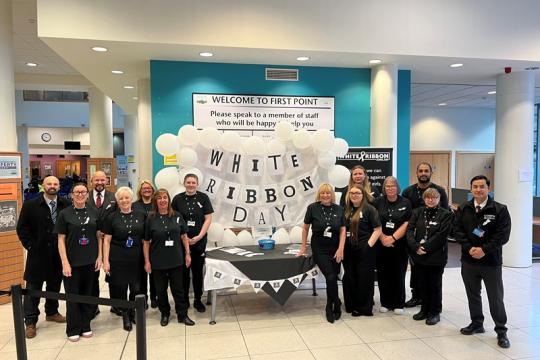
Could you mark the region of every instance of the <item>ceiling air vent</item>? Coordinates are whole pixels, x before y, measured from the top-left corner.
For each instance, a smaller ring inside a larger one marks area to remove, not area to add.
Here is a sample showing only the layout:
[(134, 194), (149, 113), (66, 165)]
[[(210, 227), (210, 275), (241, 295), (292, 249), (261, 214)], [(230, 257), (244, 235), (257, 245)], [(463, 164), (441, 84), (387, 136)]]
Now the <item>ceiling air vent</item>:
[(266, 80), (283, 81), (298, 81), (298, 69), (284, 69), (270, 68), (266, 68), (265, 71), (265, 76)]

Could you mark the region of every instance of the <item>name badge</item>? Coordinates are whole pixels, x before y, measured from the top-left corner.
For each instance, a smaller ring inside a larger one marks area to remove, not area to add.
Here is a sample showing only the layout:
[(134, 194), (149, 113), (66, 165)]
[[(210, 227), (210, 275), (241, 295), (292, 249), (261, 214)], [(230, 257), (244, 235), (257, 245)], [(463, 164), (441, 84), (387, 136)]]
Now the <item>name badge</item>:
[(389, 221), (387, 221), (386, 224), (386, 228), (390, 229), (394, 229), (395, 225), (393, 222)]
[(439, 223), (431, 221), (430, 220), (429, 225), (436, 225)]
[(324, 237), (328, 237), (331, 238), (332, 236), (331, 228), (329, 225), (324, 231), (323, 235)]
[(127, 248), (131, 248), (133, 246), (134, 242), (133, 238), (132, 237), (128, 237), (125, 243), (125, 245)]
[(479, 228), (475, 228), (473, 231), (473, 234), (481, 238), (484, 236), (485, 232), (485, 231)]
[(174, 241), (169, 239), (170, 240), (166, 240), (165, 242), (165, 246), (167, 247), (171, 247), (174, 246)]
[(347, 231), (346, 233), (346, 237), (350, 237), (351, 236), (351, 232)]
[(363, 213), (361, 210), (359, 214), (360, 219), (364, 218), (363, 217)]
[(191, 227), (195, 227), (196, 224), (195, 221), (187, 221), (187, 226)]
[(83, 237), (79, 238), (79, 242), (78, 240), (79, 245), (83, 246), (87, 246), (89, 243), (89, 239), (86, 237)]
[(202, 204), (199, 202), (197, 202), (198, 206), (201, 208), (203, 208)]

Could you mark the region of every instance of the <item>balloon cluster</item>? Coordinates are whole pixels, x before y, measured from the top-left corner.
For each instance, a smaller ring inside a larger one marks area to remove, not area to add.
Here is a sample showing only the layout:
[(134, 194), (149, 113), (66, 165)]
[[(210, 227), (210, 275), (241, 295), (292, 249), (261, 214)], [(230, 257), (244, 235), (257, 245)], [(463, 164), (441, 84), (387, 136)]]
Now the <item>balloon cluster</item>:
[[(226, 229), (221, 223), (212, 223), (208, 230), (208, 239), (213, 245), (214, 243), (218, 246), (238, 246), (253, 245), (257, 243), (258, 238), (254, 238), (250, 232), (246, 230), (242, 230), (237, 234), (230, 229)], [(275, 242), (277, 244), (281, 244), (300, 243), (302, 238), (302, 228), (299, 226), (292, 226), (288, 232), (285, 228), (278, 229), (271, 237)], [(308, 234), (308, 241), (311, 236), (311, 228)]]

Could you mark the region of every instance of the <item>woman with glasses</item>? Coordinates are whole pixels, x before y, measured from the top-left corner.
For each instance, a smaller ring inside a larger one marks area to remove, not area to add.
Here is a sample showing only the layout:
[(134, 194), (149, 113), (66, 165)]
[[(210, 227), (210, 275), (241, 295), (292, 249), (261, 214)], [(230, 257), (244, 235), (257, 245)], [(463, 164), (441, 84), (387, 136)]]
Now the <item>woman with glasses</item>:
[(380, 193), (376, 189), (371, 187), (371, 184), (365, 168), (361, 165), (356, 165), (351, 168), (350, 172), (351, 172), (348, 186), (345, 192), (343, 192), (340, 201), (340, 205), (345, 208), (346, 202), (346, 195), (353, 185), (360, 185), (366, 194), (366, 200), (371, 204), (373, 204), (374, 200), (380, 196)]
[(167, 326), (170, 315), (170, 307), (167, 292), (170, 283), (171, 292), (175, 303), (175, 308), (179, 322), (189, 326), (196, 324), (188, 316), (187, 305), (184, 294), (183, 273), (184, 267), (189, 268), (191, 261), (189, 242), (186, 233), (186, 225), (181, 215), (172, 210), (169, 192), (164, 189), (159, 189), (155, 194), (153, 203), (156, 211), (151, 213), (146, 222), (146, 231), (144, 245), (145, 270), (153, 275), (156, 285), (158, 306), (161, 313), (161, 326)]
[(408, 222), (412, 212), (411, 205), (409, 200), (399, 195), (400, 189), (396, 177), (390, 176), (384, 180), (382, 191), (383, 195), (376, 200), (375, 205), (379, 213), (380, 220), (382, 227), (382, 232), (377, 250), (377, 258), (376, 262), (378, 286), (380, 294), (380, 300), (381, 304), (379, 311), (383, 313), (393, 310), (395, 314), (402, 315), (405, 302), (405, 279), (408, 261), (406, 241), (405, 235), (407, 228)]
[(333, 323), (341, 317), (341, 300), (339, 300), (337, 278), (340, 268), (340, 264), (343, 259), (346, 233), (345, 220), (343, 212), (343, 208), (335, 203), (335, 194), (332, 185), (324, 183), (319, 186), (316, 196), (315, 202), (309, 205), (305, 213), (302, 235), (302, 243), (298, 255), (301, 256), (305, 255), (307, 247), (307, 239), (310, 227), (312, 227), (311, 246), (313, 257), (317, 265), (325, 277), (326, 281), (327, 302), (325, 311), (327, 321)]
[(426, 325), (436, 325), (440, 320), (440, 313), (442, 309), (442, 278), (448, 255), (447, 238), (452, 224), (453, 216), (451, 212), (439, 206), (441, 195), (435, 188), (429, 188), (423, 194), (424, 206), (415, 209), (409, 222), (406, 234), (410, 256), (416, 267), (419, 281), (420, 293), (422, 301), (420, 312), (414, 315), (413, 319), (418, 321), (426, 319)]
[[(149, 180), (142, 180), (139, 185), (137, 191), (138, 200), (133, 203), (133, 209), (144, 212), (147, 217), (153, 209), (153, 199), (155, 188)], [(153, 276), (144, 270), (144, 264), (141, 265), (141, 293), (145, 295), (146, 301), (148, 301), (148, 279), (150, 284), (150, 304), (151, 308), (157, 308), (156, 291)]]
[[(116, 210), (107, 216), (104, 222), (102, 231), (105, 235), (103, 246), (103, 265), (105, 272), (109, 274), (110, 296), (112, 298), (127, 300), (129, 291), (129, 300), (133, 301), (136, 295), (140, 293), (140, 267), (143, 262), (143, 255), (142, 244), (144, 236), (144, 226), (146, 218), (145, 213), (132, 209), (133, 191), (128, 187), (120, 187), (114, 194), (118, 205)], [(124, 330), (131, 331), (135, 318), (134, 310), (121, 309), (122, 313)]]
[[(102, 263), (102, 253), (101, 244), (98, 240), (98, 211), (93, 207), (86, 206), (88, 195), (88, 187), (82, 183), (78, 183), (73, 186), (72, 195), (73, 204), (59, 212), (54, 231), (58, 234), (58, 248), (61, 260), (64, 285), (66, 294), (74, 294), (92, 296), (94, 273), (100, 270)], [(90, 324), (94, 314), (94, 306), (86, 304), (70, 302), (66, 304), (67, 312), (66, 316), (67, 324), (66, 331), (69, 341), (76, 342), (81, 337), (88, 338), (92, 336)]]
[(343, 289), (346, 310), (353, 316), (372, 316), (374, 289), (376, 250), (375, 245), (382, 231), (378, 213), (376, 209), (368, 203), (367, 194), (360, 185), (352, 184), (346, 196), (345, 214), (347, 229), (347, 236), (345, 245)]

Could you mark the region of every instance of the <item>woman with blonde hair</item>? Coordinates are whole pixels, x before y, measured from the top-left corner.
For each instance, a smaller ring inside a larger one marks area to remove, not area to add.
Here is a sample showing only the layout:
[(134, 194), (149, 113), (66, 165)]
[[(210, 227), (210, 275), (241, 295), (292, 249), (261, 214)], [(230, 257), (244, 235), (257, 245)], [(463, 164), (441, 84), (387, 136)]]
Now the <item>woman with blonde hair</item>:
[(366, 194), (366, 200), (371, 204), (373, 204), (375, 199), (380, 196), (379, 192), (374, 188), (372, 188), (366, 169), (361, 165), (356, 165), (351, 168), (350, 172), (351, 172), (348, 186), (342, 194), (340, 201), (340, 205), (344, 207), (346, 203), (346, 198), (347, 194), (353, 185), (360, 185)]

